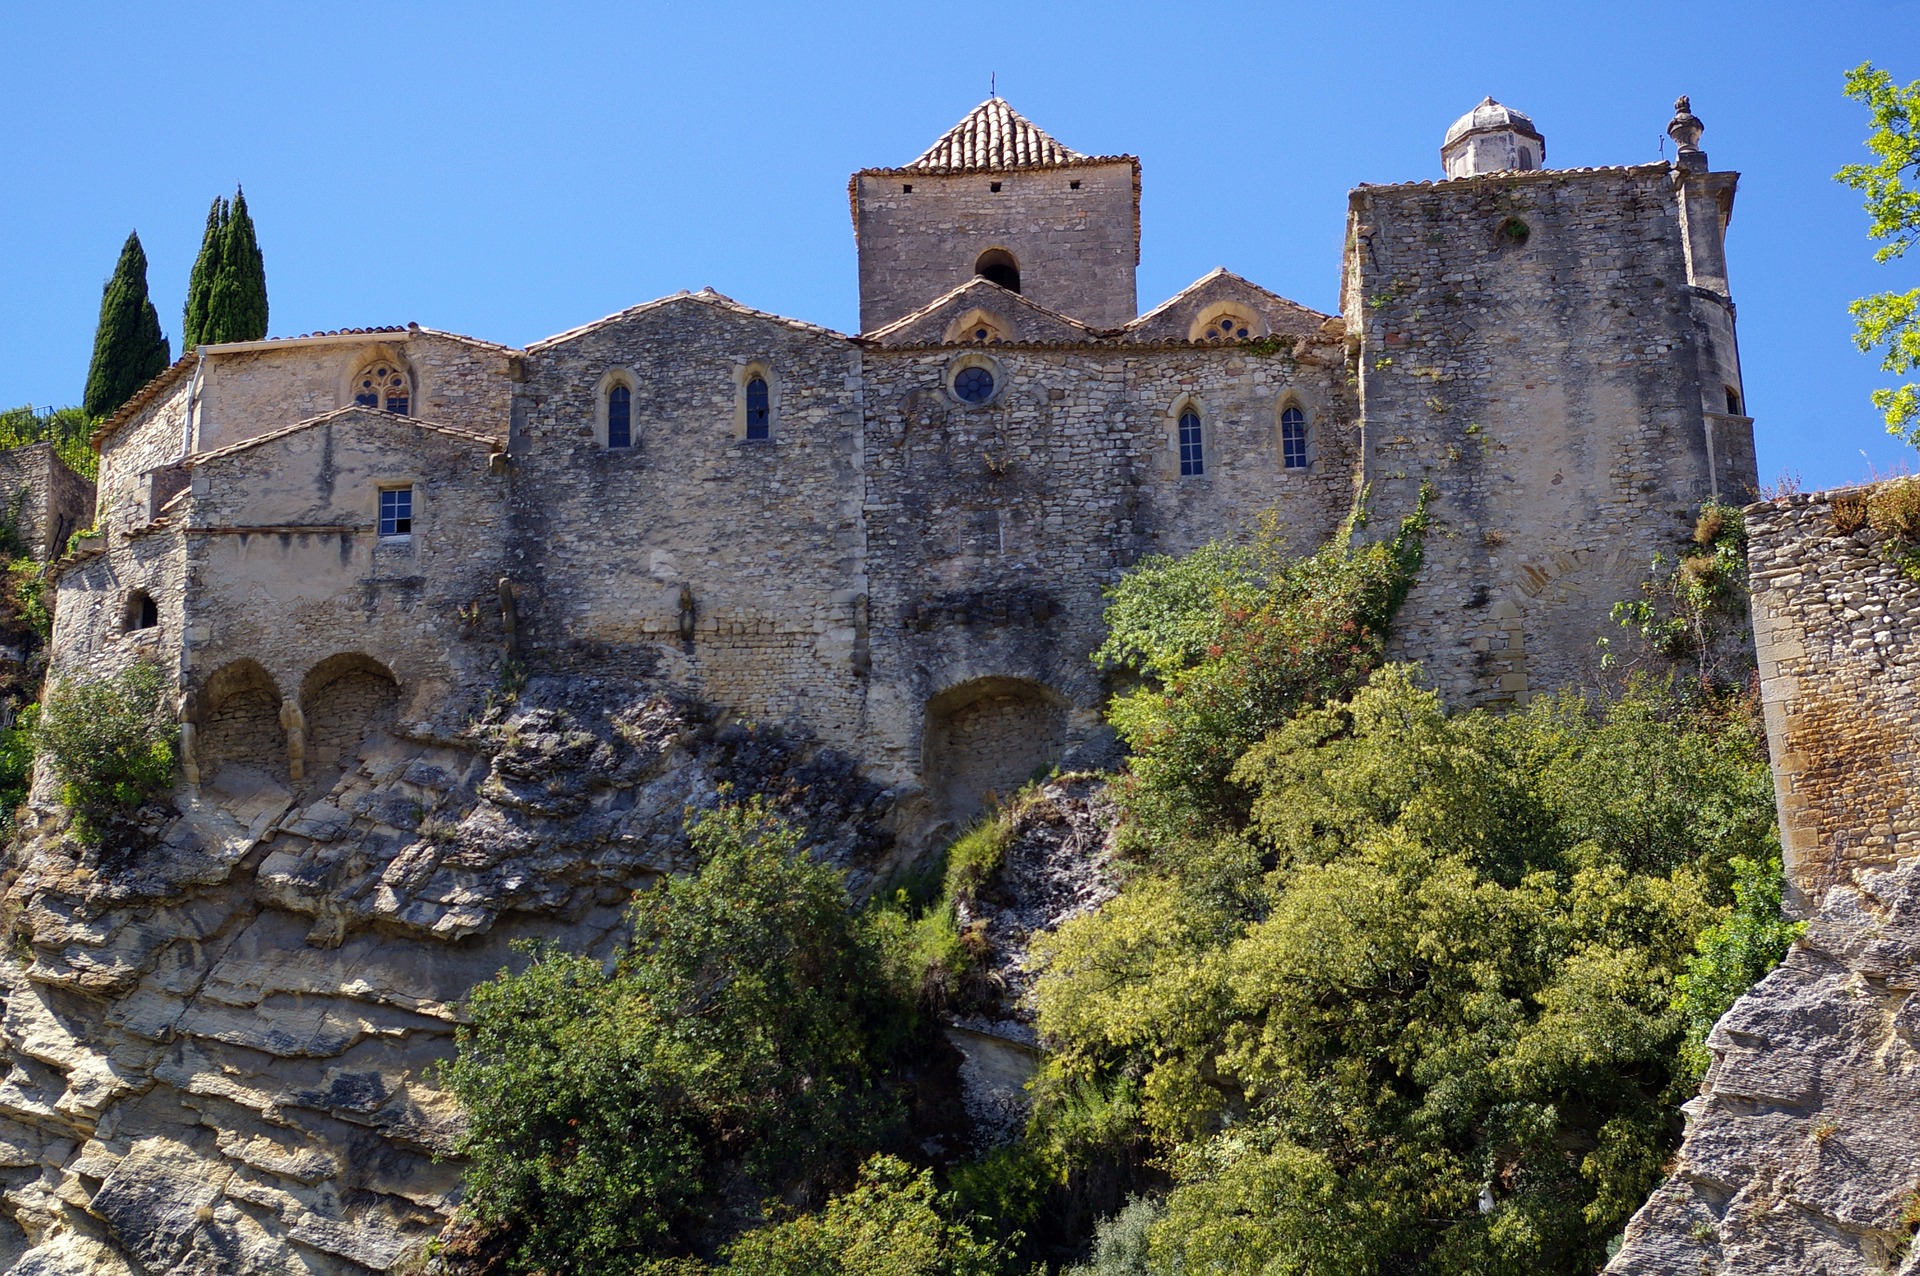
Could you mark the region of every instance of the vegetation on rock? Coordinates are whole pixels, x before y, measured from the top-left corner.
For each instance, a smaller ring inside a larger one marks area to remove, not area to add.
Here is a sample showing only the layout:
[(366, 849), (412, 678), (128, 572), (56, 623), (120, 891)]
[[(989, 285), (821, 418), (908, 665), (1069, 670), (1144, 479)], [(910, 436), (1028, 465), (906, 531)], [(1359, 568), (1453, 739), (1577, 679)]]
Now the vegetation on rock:
[(633, 939), (609, 972), (599, 961), (546, 946), (530, 949), (531, 964), (475, 989), (447, 1081), (472, 1113), (458, 1151), (470, 1157), (467, 1208), (480, 1223), (504, 1232), (511, 1270), (594, 1273), (642, 1270), (646, 1262), (709, 1251), (731, 1234), (728, 1204), (842, 1179), (862, 1155), (895, 1136), (903, 1118), (902, 1098), (888, 1063), (911, 1039), (915, 1018), (900, 933), (884, 917), (851, 912), (839, 873), (801, 854), (797, 833), (757, 799), (703, 814), (688, 826), (698, 868), (636, 897)]
[(104, 288), (93, 352), (82, 402), (87, 417), (100, 418), (112, 415), (145, 384), (167, 367), (171, 359), (170, 347), (148, 295), (146, 255), (135, 232), (126, 240), (113, 273)]
[(157, 665), (141, 661), (114, 675), (73, 672), (52, 685), (42, 702), (34, 736), (39, 753), (60, 785), (62, 800), (74, 815), (76, 832), (86, 841), (98, 836), (105, 821), (130, 810), (171, 785), (178, 728), (172, 717), (167, 678)]

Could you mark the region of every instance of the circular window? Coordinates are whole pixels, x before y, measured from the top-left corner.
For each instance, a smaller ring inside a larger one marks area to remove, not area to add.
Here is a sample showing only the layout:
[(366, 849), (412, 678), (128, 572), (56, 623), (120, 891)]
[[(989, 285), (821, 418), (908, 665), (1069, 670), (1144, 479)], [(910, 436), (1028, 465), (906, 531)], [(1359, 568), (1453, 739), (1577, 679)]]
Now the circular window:
[(970, 366), (960, 370), (954, 378), (953, 391), (964, 402), (977, 404), (986, 402), (994, 394), (995, 380), (991, 370), (978, 366)]

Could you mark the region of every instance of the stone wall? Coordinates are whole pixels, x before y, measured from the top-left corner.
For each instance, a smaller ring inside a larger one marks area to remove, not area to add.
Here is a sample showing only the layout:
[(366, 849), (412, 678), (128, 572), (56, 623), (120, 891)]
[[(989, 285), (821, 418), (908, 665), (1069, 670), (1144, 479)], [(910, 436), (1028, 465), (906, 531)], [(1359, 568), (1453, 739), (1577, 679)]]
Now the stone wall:
[(71, 533), (92, 525), (94, 505), (93, 487), (60, 460), (51, 443), (42, 442), (0, 452), (0, 512), (12, 519), (15, 534), (26, 553), (43, 564), (59, 557), (65, 550)]
[(1018, 264), (1022, 294), (1046, 307), (1099, 328), (1119, 328), (1137, 315), (1135, 275), (1139, 249), (1139, 165), (1134, 159), (1079, 162), (1049, 169), (945, 174), (900, 170), (873, 170), (854, 175), (850, 189), (858, 250), (862, 329), (869, 332), (903, 316), (972, 278), (981, 253), (996, 248), (1010, 252)]
[[(1726, 414), (1726, 381), (1740, 385), (1718, 238), (1725, 224), (1682, 216), (1694, 183), (1731, 196), (1732, 174), (1684, 175), (1667, 164), (1634, 168), (1520, 173), (1354, 191), (1343, 308), (1352, 334), (1365, 434), (1363, 476), (1376, 495), (1381, 527), (1411, 504), (1420, 483), (1431, 482), (1438, 496), (1426, 571), (1403, 612), (1396, 654), (1423, 662), (1430, 677), (1456, 702), (1521, 702), (1538, 689), (1580, 684), (1592, 675), (1612, 602), (1634, 596), (1655, 552), (1671, 551), (1689, 534), (1699, 504), (1715, 494), (1738, 504), (1755, 487), (1750, 421)], [(1719, 273), (1706, 271), (1710, 246)]]
[(1688, 1129), (1671, 1176), (1635, 1217), (1608, 1272), (1626, 1276), (1754, 1276), (1787, 1271), (1856, 1276), (1920, 1272), (1911, 1211), (1920, 1177), (1920, 1093), (1912, 1082), (1920, 1072), (1920, 777), (1920, 586), (1890, 560), (1879, 537), (1858, 525), (1865, 489), (1787, 497), (1748, 508), (1754, 625), (1791, 908), (1810, 922), (1784, 962), (1732, 1007), (1707, 1037), (1714, 1057), (1699, 1096), (1687, 1104)]
[(1856, 488), (1755, 505), (1749, 515), (1754, 628), (1792, 911), (1805, 917), (1818, 911), (1829, 888), (1851, 882), (1860, 869), (1887, 867), (1920, 851), (1920, 588), (1887, 553), (1886, 540), (1862, 522), (1870, 489)]

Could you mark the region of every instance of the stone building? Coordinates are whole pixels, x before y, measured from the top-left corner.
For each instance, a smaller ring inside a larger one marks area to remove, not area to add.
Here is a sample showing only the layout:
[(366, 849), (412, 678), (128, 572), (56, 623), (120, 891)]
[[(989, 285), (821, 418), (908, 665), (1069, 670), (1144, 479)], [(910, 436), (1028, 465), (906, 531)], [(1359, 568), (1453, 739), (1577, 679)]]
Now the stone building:
[(20, 551), (40, 563), (49, 563), (61, 557), (72, 534), (93, 524), (94, 494), (92, 485), (62, 461), (51, 443), (44, 441), (0, 452), (0, 516), (4, 518)]
[(1543, 137), (1526, 117), (1488, 100), (1448, 131), (1444, 181), (1360, 187), (1350, 197), (1340, 316), (1320, 314), (1222, 269), (1138, 313), (1139, 160), (1075, 153), (994, 98), (909, 164), (851, 178), (863, 331), (853, 336), (754, 310), (710, 291), (664, 297), (519, 349), (413, 326), (200, 347), (161, 375), (99, 431), (102, 548), (68, 562), (59, 577), (56, 671), (158, 658), (178, 679), (193, 776), (256, 757), (290, 781), (335, 764), (360, 731), (391, 718), (417, 737), (457, 731), (511, 660), (536, 669), (654, 671), (747, 718), (798, 723), (921, 799), (928, 827), (965, 815), (1046, 765), (1109, 759), (1099, 712), (1109, 690), (1087, 657), (1101, 639), (1102, 589), (1139, 558), (1241, 533), (1270, 508), (1302, 551), (1330, 536), (1362, 490), (1386, 526), (1430, 483), (1437, 497), (1428, 567), (1404, 614), (1399, 647), (1459, 703), (1513, 703), (1584, 676), (1610, 603), (1632, 594), (1652, 555), (1683, 538), (1701, 501), (1747, 493), (1755, 479), (1722, 246), (1736, 175), (1710, 171), (1684, 98), (1672, 126), (1678, 160), (1634, 167), (1548, 171)]

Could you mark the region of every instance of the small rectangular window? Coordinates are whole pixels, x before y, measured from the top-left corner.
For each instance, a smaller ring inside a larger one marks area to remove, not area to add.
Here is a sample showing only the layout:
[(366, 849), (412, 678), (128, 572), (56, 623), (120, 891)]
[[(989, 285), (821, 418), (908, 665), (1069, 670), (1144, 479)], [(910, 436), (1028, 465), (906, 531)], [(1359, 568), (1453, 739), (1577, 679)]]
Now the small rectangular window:
[(1081, 181), (1077, 179), (1070, 181), (1070, 190), (1077, 190), (1081, 189)]
[(1741, 401), (1738, 391), (1730, 385), (1724, 387), (1727, 415), (1741, 416)]
[(990, 191), (993, 193), (999, 193), (1002, 189), (1002, 183), (996, 181), (990, 183)]
[(413, 516), (413, 490), (410, 486), (390, 488), (380, 490), (379, 533), (382, 537), (410, 535)]
[(902, 193), (912, 193), (913, 189), (913, 185), (910, 183), (906, 183), (902, 185)]

